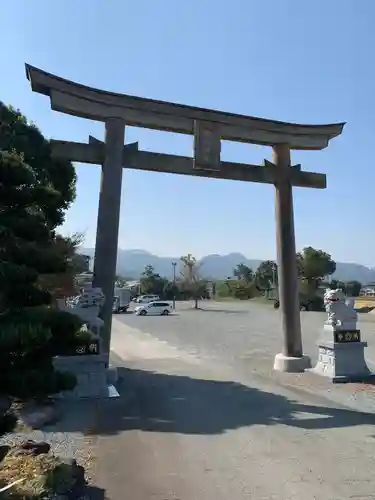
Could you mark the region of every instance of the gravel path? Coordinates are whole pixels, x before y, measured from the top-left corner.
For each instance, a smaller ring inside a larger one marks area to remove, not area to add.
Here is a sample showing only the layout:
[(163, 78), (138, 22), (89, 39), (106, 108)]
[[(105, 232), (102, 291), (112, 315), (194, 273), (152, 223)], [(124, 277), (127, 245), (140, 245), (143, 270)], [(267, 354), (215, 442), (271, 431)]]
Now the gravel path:
[(43, 430), (33, 430), (25, 432), (18, 432), (6, 434), (0, 437), (0, 445), (16, 445), (27, 439), (31, 439), (37, 441), (47, 441), (51, 446), (51, 450), (55, 455), (65, 459), (71, 458), (76, 459), (77, 463), (85, 468), (87, 479), (90, 480), (95, 469), (95, 456), (96, 436), (92, 435), (95, 427), (96, 409), (97, 402), (85, 401), (67, 402), (60, 403), (63, 410), (63, 416), (56, 424), (44, 427)]

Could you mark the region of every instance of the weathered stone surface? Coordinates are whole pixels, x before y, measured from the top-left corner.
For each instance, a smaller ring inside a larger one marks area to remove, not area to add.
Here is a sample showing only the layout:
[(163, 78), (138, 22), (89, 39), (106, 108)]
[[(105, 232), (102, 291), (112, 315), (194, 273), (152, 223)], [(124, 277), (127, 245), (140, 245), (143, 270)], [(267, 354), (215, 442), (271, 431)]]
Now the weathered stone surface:
[(54, 359), (54, 365), (56, 370), (63, 371), (67, 371), (77, 376), (77, 387), (72, 391), (67, 391), (57, 395), (56, 397), (61, 398), (76, 399), (83, 398), (108, 397), (107, 371), (106, 364), (108, 358), (106, 354), (101, 354), (97, 355), (65, 356), (59, 356)]
[(364, 354), (364, 348), (367, 347), (367, 342), (362, 342), (360, 332), (357, 328), (357, 321), (358, 317), (357, 313), (346, 301), (345, 295), (340, 289), (332, 290), (327, 289), (324, 298), (324, 302), (328, 316), (327, 320), (324, 325), (321, 336), (318, 340), (317, 344), (318, 348), (318, 360), (313, 372), (330, 378), (334, 382), (352, 382), (363, 381), (373, 376), (367, 365)]
[(352, 382), (365, 380), (373, 376), (367, 365), (364, 354), (364, 348), (367, 347), (367, 342), (340, 343), (336, 343), (332, 341), (323, 340), (318, 341), (318, 361), (315, 367), (312, 371), (314, 373), (328, 377), (334, 382)]
[(126, 95), (117, 94), (80, 85), (26, 64), (26, 74), (34, 91), (50, 96), (53, 109), (89, 119), (105, 121), (114, 116), (122, 118), (126, 124), (180, 133), (192, 134), (194, 129), (194, 121), (199, 120), (217, 124), (220, 137), (224, 140), (246, 142), (264, 145), (271, 145), (283, 143), (289, 144), (292, 149), (322, 149), (326, 147), (331, 139), (341, 134), (345, 123), (309, 126), (257, 118), (214, 110), (205, 109), (168, 102), (158, 101)]

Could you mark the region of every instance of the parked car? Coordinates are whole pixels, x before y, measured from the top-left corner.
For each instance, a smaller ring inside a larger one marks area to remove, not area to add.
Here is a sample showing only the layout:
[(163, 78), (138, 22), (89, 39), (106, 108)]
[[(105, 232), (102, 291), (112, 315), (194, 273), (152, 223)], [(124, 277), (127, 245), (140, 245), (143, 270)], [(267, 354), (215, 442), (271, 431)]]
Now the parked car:
[[(324, 301), (322, 297), (318, 296), (309, 297), (305, 296), (300, 296), (300, 310), (303, 311), (324, 311)], [(277, 309), (281, 306), (280, 305), (279, 300), (274, 301), (274, 308)]]
[(136, 307), (135, 310), (135, 314), (143, 316), (148, 315), (168, 315), (173, 312), (172, 305), (166, 302), (157, 301), (153, 301)]
[(155, 301), (160, 300), (160, 298), (158, 295), (154, 295), (150, 294), (148, 295), (144, 295), (137, 297), (138, 298), (134, 301), (137, 303), (147, 303)]

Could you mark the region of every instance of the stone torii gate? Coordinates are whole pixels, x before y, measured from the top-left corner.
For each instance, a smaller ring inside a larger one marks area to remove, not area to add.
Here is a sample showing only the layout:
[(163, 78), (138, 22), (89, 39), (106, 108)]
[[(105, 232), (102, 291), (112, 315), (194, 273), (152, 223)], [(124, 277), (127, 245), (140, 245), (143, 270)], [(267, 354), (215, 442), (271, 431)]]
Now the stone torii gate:
[[(26, 64), (26, 73), (33, 91), (49, 96), (52, 110), (105, 123), (105, 143), (90, 137), (88, 144), (65, 141), (52, 141), (52, 151), (54, 156), (72, 161), (102, 165), (102, 169), (94, 265), (94, 285), (102, 288), (107, 300), (101, 313), (105, 323), (103, 346), (109, 355), (112, 315), (112, 300), (117, 256), (122, 177), (123, 167), (158, 172), (163, 172), (220, 179), (274, 184), (275, 190), (276, 233), (280, 307), (284, 342), (282, 353), (276, 355), (274, 368), (283, 371), (302, 371), (309, 366), (309, 359), (303, 356), (299, 307), (299, 297), (294, 226), (292, 186), (321, 189), (326, 188), (326, 175), (302, 171), (300, 165), (291, 166), (290, 150), (321, 150), (327, 147), (331, 139), (341, 134), (344, 124), (314, 125), (299, 125), (183, 105), (103, 91), (75, 83)], [(125, 125), (194, 135), (194, 158), (140, 151), (137, 143), (124, 146)], [(221, 140), (235, 141), (270, 146), (273, 150), (273, 162), (265, 161), (263, 166), (224, 162), (220, 160)]]

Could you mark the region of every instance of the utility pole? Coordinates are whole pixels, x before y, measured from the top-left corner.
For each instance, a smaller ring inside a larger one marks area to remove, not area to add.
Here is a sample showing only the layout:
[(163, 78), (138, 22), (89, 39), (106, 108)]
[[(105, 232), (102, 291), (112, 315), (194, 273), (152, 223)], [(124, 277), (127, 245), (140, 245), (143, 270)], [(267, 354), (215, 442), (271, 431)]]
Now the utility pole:
[(177, 263), (176, 262), (172, 262), (173, 274), (173, 310), (175, 310), (176, 296), (175, 290), (176, 288), (176, 267)]

